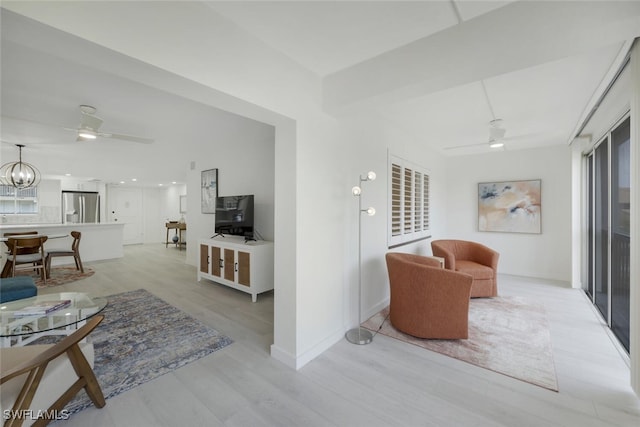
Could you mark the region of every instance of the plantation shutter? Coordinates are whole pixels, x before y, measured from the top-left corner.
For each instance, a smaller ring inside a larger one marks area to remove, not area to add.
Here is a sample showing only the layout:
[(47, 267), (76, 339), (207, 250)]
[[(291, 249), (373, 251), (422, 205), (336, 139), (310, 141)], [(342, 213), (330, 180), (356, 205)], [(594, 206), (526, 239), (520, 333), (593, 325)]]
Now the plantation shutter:
[(404, 234), (412, 233), (412, 190), (413, 174), (411, 169), (405, 168), (404, 173), (405, 182), (404, 183)]
[(430, 229), (429, 208), (430, 183), (428, 172), (423, 168), (399, 158), (390, 155), (389, 162), (389, 219), (388, 246), (392, 247), (428, 237)]
[(397, 164), (392, 163), (391, 168), (391, 228), (391, 235), (396, 236), (400, 235), (402, 231), (402, 198), (401, 191), (402, 185), (401, 166)]

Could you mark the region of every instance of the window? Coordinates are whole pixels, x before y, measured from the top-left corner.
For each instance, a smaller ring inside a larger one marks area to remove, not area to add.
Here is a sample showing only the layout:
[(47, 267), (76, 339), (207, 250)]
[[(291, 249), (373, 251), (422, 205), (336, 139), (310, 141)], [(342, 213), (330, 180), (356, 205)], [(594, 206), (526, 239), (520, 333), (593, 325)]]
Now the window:
[(23, 189), (17, 189), (10, 185), (0, 185), (0, 214), (38, 214), (37, 191), (37, 187), (31, 187)]
[(424, 168), (390, 154), (389, 159), (389, 175), (390, 179), (389, 186), (389, 212), (388, 247), (393, 247), (430, 237), (430, 222), (429, 201), (430, 181), (428, 171)]

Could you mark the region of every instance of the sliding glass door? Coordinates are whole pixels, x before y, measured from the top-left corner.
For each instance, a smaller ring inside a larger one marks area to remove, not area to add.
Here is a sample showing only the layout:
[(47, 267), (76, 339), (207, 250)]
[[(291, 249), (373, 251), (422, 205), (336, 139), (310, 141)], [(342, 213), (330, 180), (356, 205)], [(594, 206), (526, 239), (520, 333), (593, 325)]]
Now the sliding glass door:
[(621, 341), (627, 350), (629, 349), (630, 299), (630, 161), (630, 119), (628, 118), (611, 133), (612, 169), (611, 177), (612, 181), (611, 190), (611, 289), (611, 328), (615, 334)]
[(585, 289), (609, 326), (624, 347), (629, 351), (630, 297), (630, 192), (631, 188), (630, 175), (630, 119), (627, 117), (602, 139), (587, 159), (587, 238), (588, 276)]
[(595, 241), (594, 226), (595, 213), (594, 212), (594, 196), (595, 192), (594, 187), (594, 168), (593, 153), (587, 157), (586, 177), (587, 183), (586, 188), (587, 210), (587, 251), (588, 269), (589, 273), (583, 284), (583, 288), (593, 302), (595, 291), (595, 276), (592, 272), (593, 268), (594, 252)]
[(607, 137), (596, 149), (594, 155), (594, 230), (594, 302), (606, 320), (609, 312), (609, 301), (608, 297), (609, 291), (609, 283), (608, 279), (609, 273), (608, 265), (609, 261), (609, 212), (608, 208), (609, 190), (609, 159), (608, 150), (609, 146)]

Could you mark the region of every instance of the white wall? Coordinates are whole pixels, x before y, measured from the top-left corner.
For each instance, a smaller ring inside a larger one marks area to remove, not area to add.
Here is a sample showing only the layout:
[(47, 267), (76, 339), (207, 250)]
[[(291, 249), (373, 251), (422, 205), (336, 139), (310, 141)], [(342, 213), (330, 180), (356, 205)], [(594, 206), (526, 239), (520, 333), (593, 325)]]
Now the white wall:
[(161, 210), (163, 203), (162, 197), (165, 192), (159, 188), (143, 188), (141, 192), (142, 196), (142, 205), (143, 219), (142, 223), (143, 243), (146, 244), (164, 242), (164, 238), (166, 234), (165, 222)]
[[(571, 279), (571, 154), (569, 147), (561, 146), (542, 149), (494, 152), (481, 155), (448, 158), (447, 163), (446, 183), (447, 201), (446, 209), (447, 215), (446, 232), (434, 236), (434, 238), (455, 238), (478, 241), (500, 252), (499, 273), (545, 278), (569, 283)], [(542, 179), (542, 234), (534, 234), (478, 232), (478, 183), (497, 181), (528, 180)]]
[(166, 186), (159, 189), (161, 201), (160, 206), (160, 214), (165, 221), (178, 221), (182, 216), (186, 221), (188, 217), (186, 212), (184, 215), (180, 211), (180, 196), (183, 196), (187, 194), (187, 184), (175, 184), (177, 185)]
[(346, 264), (344, 274), (345, 325), (349, 328), (357, 324), (358, 295), (357, 291), (358, 275), (357, 253), (358, 249), (358, 222), (357, 199), (351, 195), (351, 188), (359, 183), (359, 177), (371, 170), (377, 173), (376, 180), (362, 183), (362, 208), (372, 206), (376, 208), (375, 216), (362, 215), (362, 320), (371, 316), (388, 304), (389, 294), (388, 278), (385, 261), (385, 255), (388, 251), (413, 253), (425, 255), (431, 255), (429, 240), (424, 240), (389, 249), (387, 243), (387, 232), (389, 219), (388, 204), (388, 152), (394, 155), (411, 161), (427, 169), (430, 175), (431, 191), (430, 203), (433, 208), (431, 212), (432, 234), (444, 234), (446, 215), (445, 160), (443, 156), (431, 150), (417, 138), (376, 117), (364, 115), (359, 117), (351, 117), (344, 124), (349, 139), (349, 151), (341, 155), (350, 158), (342, 184), (334, 190), (340, 192), (344, 200), (345, 215), (343, 244), (346, 257)]

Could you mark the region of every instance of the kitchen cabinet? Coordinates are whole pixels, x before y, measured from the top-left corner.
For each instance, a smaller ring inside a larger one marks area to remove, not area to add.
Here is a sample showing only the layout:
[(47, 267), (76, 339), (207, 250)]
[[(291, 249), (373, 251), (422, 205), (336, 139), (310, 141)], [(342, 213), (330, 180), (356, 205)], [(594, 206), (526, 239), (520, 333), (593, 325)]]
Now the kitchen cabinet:
[(199, 241), (200, 253), (198, 267), (198, 281), (205, 279), (251, 294), (253, 303), (257, 301), (257, 295), (270, 290), (274, 289), (273, 242), (265, 241), (253, 241), (245, 242), (244, 239), (233, 236), (227, 236), (208, 239), (203, 239)]

